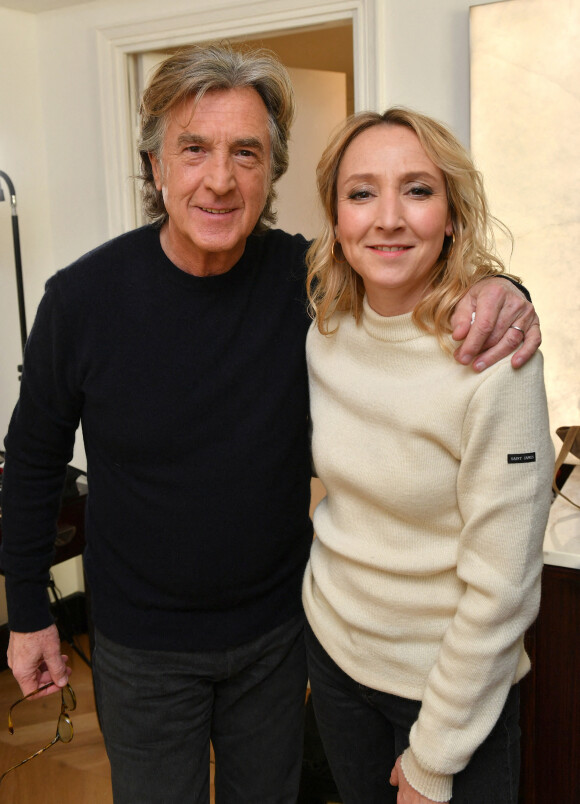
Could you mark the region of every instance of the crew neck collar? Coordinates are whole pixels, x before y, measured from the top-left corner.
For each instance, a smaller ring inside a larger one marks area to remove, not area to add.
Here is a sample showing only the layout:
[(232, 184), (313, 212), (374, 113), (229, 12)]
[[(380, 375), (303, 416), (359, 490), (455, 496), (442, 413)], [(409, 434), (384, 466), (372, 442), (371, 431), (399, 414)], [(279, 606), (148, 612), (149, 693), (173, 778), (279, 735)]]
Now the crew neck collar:
[(372, 337), (378, 340), (390, 342), (395, 342), (406, 341), (421, 337), (426, 334), (413, 320), (411, 312), (395, 316), (382, 316), (371, 308), (366, 294), (363, 301), (362, 325), (367, 333)]

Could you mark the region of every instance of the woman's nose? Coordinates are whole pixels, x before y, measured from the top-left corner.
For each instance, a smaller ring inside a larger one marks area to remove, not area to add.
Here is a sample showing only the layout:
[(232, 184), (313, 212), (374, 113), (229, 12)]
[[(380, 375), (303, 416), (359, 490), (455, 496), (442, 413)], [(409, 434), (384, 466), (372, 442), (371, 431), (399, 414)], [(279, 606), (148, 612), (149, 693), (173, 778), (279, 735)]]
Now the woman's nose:
[(381, 196), (378, 207), (377, 220), (377, 225), (383, 228), (390, 230), (397, 229), (404, 225), (404, 217), (402, 200), (399, 193), (395, 191), (389, 191)]

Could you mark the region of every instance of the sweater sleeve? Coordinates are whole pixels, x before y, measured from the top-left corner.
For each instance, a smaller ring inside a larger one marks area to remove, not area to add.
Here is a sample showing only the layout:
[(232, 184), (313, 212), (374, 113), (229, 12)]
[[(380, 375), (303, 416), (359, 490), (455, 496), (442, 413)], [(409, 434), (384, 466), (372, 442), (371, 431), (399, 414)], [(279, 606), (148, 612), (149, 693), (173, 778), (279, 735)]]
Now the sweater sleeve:
[(82, 395), (76, 386), (73, 368), (76, 344), (70, 336), (66, 321), (66, 315), (54, 278), (49, 281), (26, 345), (19, 400), (13, 413), (5, 441), (6, 457), (2, 490), (2, 532), (1, 565), (6, 577), (6, 590), (10, 630), (28, 633), (51, 625), (47, 586), (54, 550), (56, 527), (67, 463), (71, 458), (82, 405)]
[(420, 713), (410, 732), (410, 747), (403, 753), (402, 768), (410, 785), (434, 801), (449, 801), (454, 774), (462, 770), (497, 722), (511, 686), (527, 672), (530, 663), (523, 649), (523, 635), (538, 613), (543, 560), (542, 545), (551, 500), (550, 485), (554, 454), (550, 435), (540, 353), (517, 372), (505, 361), (489, 372), (473, 396), (464, 421), (457, 489), (458, 504), (464, 524), (458, 545), (457, 574), (465, 587), (455, 614), (447, 630), (436, 662), (428, 676)]

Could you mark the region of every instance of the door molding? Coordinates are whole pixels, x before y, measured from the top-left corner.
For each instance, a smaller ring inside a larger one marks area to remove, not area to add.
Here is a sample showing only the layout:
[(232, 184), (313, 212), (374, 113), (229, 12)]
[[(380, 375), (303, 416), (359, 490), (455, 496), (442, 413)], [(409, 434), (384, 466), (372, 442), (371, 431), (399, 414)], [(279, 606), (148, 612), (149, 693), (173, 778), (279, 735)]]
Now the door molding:
[(348, 20), (352, 23), (353, 43), (355, 110), (373, 109), (380, 110), (386, 105), (386, 67), (383, 50), (379, 46), (380, 32), (385, 30), (386, 4), (379, 0), (259, 0), (253, 3), (237, 2), (177, 16), (167, 16), (97, 29), (97, 40), (104, 165), (107, 194), (108, 229), (110, 238), (136, 226), (135, 194), (131, 155), (135, 124), (129, 100), (130, 57), (135, 53), (221, 39), (241, 40), (265, 33), (291, 32), (306, 28), (331, 26)]

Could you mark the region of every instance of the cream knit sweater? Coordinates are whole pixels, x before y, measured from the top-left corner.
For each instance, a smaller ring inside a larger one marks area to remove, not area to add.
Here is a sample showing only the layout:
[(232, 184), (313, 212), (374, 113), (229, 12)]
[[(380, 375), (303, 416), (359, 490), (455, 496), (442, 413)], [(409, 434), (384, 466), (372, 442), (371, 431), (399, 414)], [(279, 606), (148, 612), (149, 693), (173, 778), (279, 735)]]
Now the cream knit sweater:
[(429, 799), (446, 802), (451, 796), (453, 775), (464, 768), (494, 726), (510, 688), (530, 669), (523, 646), (523, 633), (538, 613), (543, 539), (551, 497), (550, 486), (554, 460), (543, 380), (543, 360), (539, 353), (522, 368), (513, 371), (508, 358), (478, 375), (443, 352), (436, 339), (416, 327), (409, 314), (385, 319), (374, 312), (365, 301), (363, 318), (358, 327), (351, 315), (336, 316), (337, 333), (323, 337), (312, 324), (307, 341), (315, 468), (328, 492), (313, 516), (316, 535), (304, 580), (303, 599), (308, 621), (327, 652), (348, 675), (365, 686), (423, 702), (420, 714), (410, 733), (410, 747), (403, 755), (403, 771), (410, 784)]

